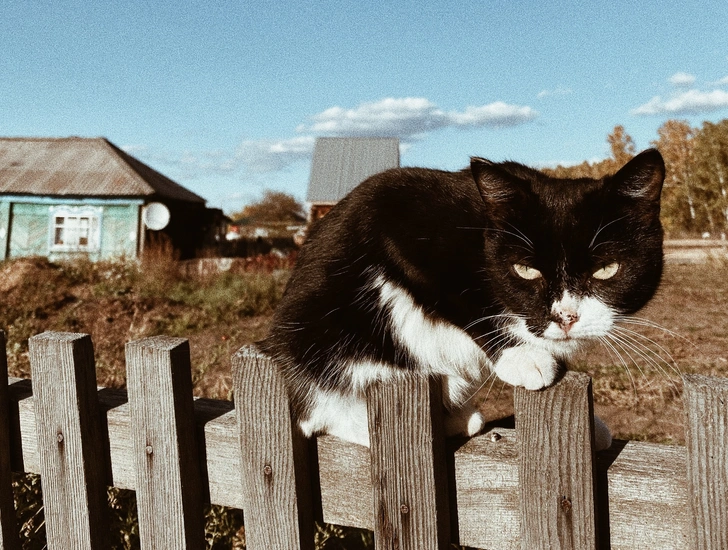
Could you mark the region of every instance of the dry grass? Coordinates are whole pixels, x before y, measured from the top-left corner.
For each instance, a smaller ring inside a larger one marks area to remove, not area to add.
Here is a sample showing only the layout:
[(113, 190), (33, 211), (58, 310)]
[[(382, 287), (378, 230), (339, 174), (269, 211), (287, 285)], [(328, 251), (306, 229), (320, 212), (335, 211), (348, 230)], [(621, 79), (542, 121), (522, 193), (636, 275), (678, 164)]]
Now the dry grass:
[(229, 272), (207, 277), (185, 277), (180, 275), (175, 262), (158, 257), (153, 261), (145, 260), (141, 266), (131, 262), (113, 262), (97, 263), (81, 260), (66, 264), (53, 264), (42, 258), (31, 258), (0, 264), (0, 289), (4, 298), (0, 303), (0, 316), (8, 341), (8, 359), (11, 376), (29, 377), (28, 340), (33, 335), (49, 330), (90, 333), (94, 344), (98, 384), (108, 387), (122, 387), (125, 382), (124, 346), (126, 342), (159, 334), (187, 337), (190, 341), (197, 395), (220, 398), (230, 398), (229, 357), (241, 346), (259, 339), (264, 335), (272, 311), (283, 293), (287, 272)]

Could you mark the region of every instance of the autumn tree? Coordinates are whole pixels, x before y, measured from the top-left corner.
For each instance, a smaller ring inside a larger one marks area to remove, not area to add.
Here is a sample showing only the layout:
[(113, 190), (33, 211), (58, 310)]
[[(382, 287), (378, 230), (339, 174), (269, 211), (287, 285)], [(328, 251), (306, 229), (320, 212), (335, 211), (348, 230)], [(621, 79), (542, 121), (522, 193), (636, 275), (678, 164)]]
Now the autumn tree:
[(692, 175), (693, 187), (699, 195), (698, 220), (704, 215), (703, 227), (712, 233), (725, 232), (728, 227), (728, 119), (717, 123), (705, 122), (699, 131), (695, 134), (693, 156), (693, 171)]
[(266, 190), (262, 198), (258, 201), (247, 205), (239, 212), (232, 215), (232, 219), (247, 218), (259, 222), (298, 222), (305, 218), (302, 204), (293, 196), (284, 192), (270, 190)]
[(626, 133), (625, 128), (621, 125), (617, 125), (607, 137), (607, 141), (610, 147), (611, 157), (607, 159), (605, 169), (608, 169), (608, 172), (615, 172), (635, 156), (636, 152), (635, 144), (633, 139), (630, 135)]
[(695, 129), (691, 127), (687, 121), (681, 120), (668, 120), (658, 130), (658, 139), (650, 143), (660, 151), (665, 161), (666, 175), (662, 195), (662, 221), (667, 233), (674, 235), (683, 231), (697, 230), (698, 217), (696, 209), (696, 201), (698, 193), (694, 187), (693, 174), (693, 154)]
[(635, 156), (635, 146), (634, 141), (630, 135), (626, 133), (625, 128), (618, 124), (607, 137), (607, 143), (609, 144), (611, 156), (602, 161), (594, 163), (590, 163), (586, 161), (578, 165), (570, 166), (564, 166), (560, 165), (552, 169), (546, 169), (543, 171), (554, 177), (565, 178), (591, 178), (598, 179), (615, 172)]

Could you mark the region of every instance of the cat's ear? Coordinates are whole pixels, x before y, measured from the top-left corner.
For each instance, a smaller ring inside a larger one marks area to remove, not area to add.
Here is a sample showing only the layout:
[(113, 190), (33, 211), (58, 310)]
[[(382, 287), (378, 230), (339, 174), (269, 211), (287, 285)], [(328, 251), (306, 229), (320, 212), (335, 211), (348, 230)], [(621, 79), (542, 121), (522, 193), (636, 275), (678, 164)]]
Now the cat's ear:
[(649, 149), (639, 154), (622, 167), (618, 172), (609, 178), (609, 184), (611, 188), (621, 195), (630, 198), (644, 200), (651, 203), (659, 203), (660, 196), (665, 176), (665, 165), (661, 154), (655, 149)]
[(508, 174), (503, 171), (498, 165), (488, 160), (477, 157), (471, 157), (471, 172), (483, 199), (486, 204), (494, 205), (508, 202), (514, 198), (518, 191)]

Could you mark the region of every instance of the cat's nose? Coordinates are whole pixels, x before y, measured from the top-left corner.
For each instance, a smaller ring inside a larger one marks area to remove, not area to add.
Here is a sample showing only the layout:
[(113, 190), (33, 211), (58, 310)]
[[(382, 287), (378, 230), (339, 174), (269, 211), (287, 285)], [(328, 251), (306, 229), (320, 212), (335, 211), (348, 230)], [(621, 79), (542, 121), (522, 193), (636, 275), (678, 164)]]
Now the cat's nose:
[(566, 308), (561, 309), (557, 309), (553, 314), (553, 319), (567, 335), (575, 323), (579, 320), (579, 316), (577, 312)]

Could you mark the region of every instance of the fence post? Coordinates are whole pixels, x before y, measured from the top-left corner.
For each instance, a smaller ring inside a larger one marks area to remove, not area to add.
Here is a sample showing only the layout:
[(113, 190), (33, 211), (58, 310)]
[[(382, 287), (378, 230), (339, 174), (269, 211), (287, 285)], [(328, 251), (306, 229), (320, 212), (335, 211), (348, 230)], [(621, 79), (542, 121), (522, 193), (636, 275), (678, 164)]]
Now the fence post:
[(728, 548), (728, 379), (724, 379), (699, 375), (684, 375), (684, 400), (686, 423), (687, 472), (694, 547), (698, 550), (723, 550)]
[(568, 372), (562, 380), (552, 387), (536, 392), (516, 387), (514, 401), (519, 457), (519, 474), (522, 542), (521, 547), (525, 550), (552, 549), (573, 550), (594, 550), (597, 545), (595, 502), (595, 487), (593, 413), (591, 379), (587, 374)]
[(130, 428), (136, 467), (136, 485), (141, 548), (151, 550), (160, 548), (175, 549), (204, 549), (203, 503), (204, 499), (194, 417), (189, 346), (186, 339), (158, 336), (127, 343), (126, 350), (128, 395), (130, 414)]
[(373, 384), (367, 392), (372, 479), (375, 519), (375, 549), (430, 550), (450, 548), (450, 512), (444, 436), (442, 424), (442, 406), (440, 381), (418, 376), (408, 376), (393, 382)]
[(0, 329), (0, 448), (5, 452), (0, 452), (0, 550), (14, 550), (20, 548), (18, 533), (18, 528), (14, 506), (11, 471), (10, 413), (10, 406), (8, 384), (8, 374), (6, 350), (6, 339), (5, 332)]
[(49, 548), (68, 549), (75, 548), (93, 550), (106, 546), (108, 539), (106, 484), (108, 477), (107, 464), (103, 450), (100, 410), (98, 404), (93, 346), (89, 335), (67, 333), (47, 332), (30, 338), (29, 344), (40, 470), (45, 512), (47, 544)]
[(253, 346), (244, 346), (232, 357), (235, 406), (239, 433), (245, 528), (247, 548), (251, 550), (267, 549), (286, 550), (314, 550), (314, 525), (313, 506), (308, 465), (309, 443), (292, 420), (286, 387), (275, 363)]

